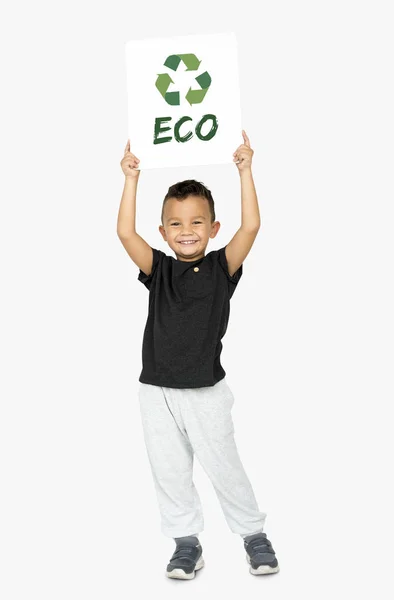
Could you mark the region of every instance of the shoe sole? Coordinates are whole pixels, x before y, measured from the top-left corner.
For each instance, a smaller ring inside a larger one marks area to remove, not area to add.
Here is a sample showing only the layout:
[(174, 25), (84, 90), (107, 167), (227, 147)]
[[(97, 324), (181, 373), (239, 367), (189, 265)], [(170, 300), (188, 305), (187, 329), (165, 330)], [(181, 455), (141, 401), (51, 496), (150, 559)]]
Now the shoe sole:
[(261, 575), (275, 573), (280, 572), (279, 565), (275, 567), (271, 567), (270, 565), (261, 565), (256, 569), (255, 569), (251, 566), (251, 562), (250, 558), (248, 554), (246, 554), (246, 558), (249, 565), (250, 565), (250, 569), (249, 570), (251, 574), (256, 575)]
[(195, 576), (195, 572), (203, 567), (204, 567), (205, 563), (203, 558), (202, 555), (201, 556), (198, 560), (194, 569), (195, 570), (190, 573), (186, 573), (183, 569), (179, 568), (176, 568), (171, 571), (166, 571), (166, 573), (167, 577), (171, 578), (180, 579), (193, 579)]

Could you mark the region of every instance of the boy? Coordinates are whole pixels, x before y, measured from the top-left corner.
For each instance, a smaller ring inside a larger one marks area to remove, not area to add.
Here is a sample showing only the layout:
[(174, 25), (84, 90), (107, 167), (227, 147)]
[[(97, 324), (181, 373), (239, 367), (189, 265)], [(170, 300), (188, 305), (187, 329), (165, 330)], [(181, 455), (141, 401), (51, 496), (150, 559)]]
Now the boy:
[(259, 511), (252, 487), (242, 465), (234, 439), (234, 429), (231, 414), (234, 398), (225, 378), (226, 373), (220, 364), (221, 340), (227, 329), (231, 298), (242, 274), (243, 263), (253, 244), (260, 226), (259, 209), (251, 169), (253, 151), (248, 138), (243, 130), (244, 143), (233, 154), (241, 178), (242, 224), (228, 245), (205, 255), (209, 238), (215, 238), (221, 225), (215, 219), (214, 202), (210, 191), (200, 182), (187, 180), (171, 186), (163, 201), (162, 220), (159, 231), (176, 255), (176, 259), (149, 245), (138, 235), (135, 228), (136, 192), (139, 175), (138, 160), (131, 152), (129, 140), (121, 164), (126, 180), (119, 210), (117, 233), (128, 254), (140, 270), (138, 278), (149, 290), (149, 308), (143, 341), (139, 396), (144, 436), (160, 509), (162, 533), (175, 539), (176, 549), (167, 567), (166, 576), (180, 579), (192, 579), (204, 563), (198, 535), (204, 528), (202, 509), (199, 496), (192, 479), (194, 453), (212, 482), (230, 530), (242, 536), (251, 573), (255, 575), (279, 572), (279, 568), (273, 547), (263, 530), (266, 514)]

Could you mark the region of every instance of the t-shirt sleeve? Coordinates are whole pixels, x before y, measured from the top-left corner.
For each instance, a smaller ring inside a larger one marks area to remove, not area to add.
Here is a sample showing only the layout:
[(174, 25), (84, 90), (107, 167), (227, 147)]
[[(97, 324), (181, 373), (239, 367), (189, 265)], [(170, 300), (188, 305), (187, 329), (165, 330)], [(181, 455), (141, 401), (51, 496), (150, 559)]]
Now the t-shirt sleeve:
[(228, 281), (230, 294), (230, 299), (233, 294), (242, 275), (243, 271), (243, 264), (241, 264), (236, 272), (231, 276), (228, 270), (228, 265), (226, 257), (225, 250), (226, 246), (218, 249), (218, 260), (220, 265), (222, 269), (226, 275)]
[(138, 276), (138, 280), (142, 282), (148, 290), (150, 290), (152, 282), (154, 279), (158, 270), (158, 267), (164, 256), (167, 256), (163, 252), (157, 249), (152, 247), (153, 255), (153, 260), (151, 273), (147, 276), (140, 268)]

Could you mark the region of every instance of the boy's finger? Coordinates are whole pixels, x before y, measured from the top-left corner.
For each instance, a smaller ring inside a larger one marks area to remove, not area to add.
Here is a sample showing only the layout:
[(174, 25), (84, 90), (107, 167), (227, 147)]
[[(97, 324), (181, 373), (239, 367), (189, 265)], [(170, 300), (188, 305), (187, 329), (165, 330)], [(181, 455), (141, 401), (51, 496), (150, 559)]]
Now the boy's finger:
[(130, 150), (130, 140), (128, 139), (125, 149), (125, 153)]
[(250, 147), (250, 142), (248, 136), (247, 136), (245, 131), (244, 130), (242, 131), (245, 142), (246, 145)]
[(139, 161), (139, 160), (134, 154), (129, 151), (128, 154), (129, 155), (134, 159), (138, 161)]
[(133, 154), (129, 151), (125, 151), (125, 157), (129, 159), (133, 159), (139, 162), (141, 161)]

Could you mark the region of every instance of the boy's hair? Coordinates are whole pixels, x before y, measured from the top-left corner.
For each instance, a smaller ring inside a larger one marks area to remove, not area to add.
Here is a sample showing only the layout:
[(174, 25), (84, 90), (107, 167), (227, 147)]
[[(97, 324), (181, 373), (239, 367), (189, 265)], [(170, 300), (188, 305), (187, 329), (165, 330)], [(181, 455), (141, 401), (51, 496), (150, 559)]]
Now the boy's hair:
[(211, 217), (211, 223), (215, 222), (215, 214), (214, 201), (210, 190), (202, 183), (192, 179), (190, 180), (185, 180), (177, 183), (169, 187), (168, 191), (163, 201), (161, 216), (162, 225), (163, 223), (164, 206), (167, 200), (171, 198), (175, 198), (181, 201), (191, 195), (199, 196), (207, 199), (208, 200)]

